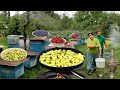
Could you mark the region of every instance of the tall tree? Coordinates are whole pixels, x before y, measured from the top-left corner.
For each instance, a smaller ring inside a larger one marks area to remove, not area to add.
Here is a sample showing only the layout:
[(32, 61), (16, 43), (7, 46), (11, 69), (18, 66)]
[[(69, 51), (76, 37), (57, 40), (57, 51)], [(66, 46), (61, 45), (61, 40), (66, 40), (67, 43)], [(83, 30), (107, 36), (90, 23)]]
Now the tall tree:
[(23, 27), (23, 31), (24, 39), (24, 49), (26, 50), (27, 49), (26, 44), (26, 37), (27, 39), (26, 29), (30, 22), (30, 12), (28, 11), (26, 11), (26, 16), (25, 23)]
[(54, 11), (44, 11), (44, 12), (52, 17), (54, 13)]
[(10, 20), (10, 11), (8, 11), (8, 24)]
[(62, 19), (61, 20), (60, 25), (61, 23), (61, 29), (66, 29), (67, 30), (71, 28), (72, 19), (70, 18), (64, 14)]
[(109, 14), (106, 13), (102, 11), (78, 11), (77, 13), (76, 11), (75, 18), (74, 19), (76, 24), (73, 25), (75, 25), (74, 28), (81, 31), (81, 32), (86, 31), (84, 32), (89, 32), (87, 31), (92, 32), (90, 31), (94, 32), (99, 29), (99, 31), (100, 29), (102, 33), (107, 36), (109, 34), (107, 34), (109, 31), (109, 27), (111, 23), (111, 19), (109, 18)]
[(8, 16), (7, 11), (3, 11), (1, 15), (0, 28), (1, 36), (4, 36), (5, 34), (6, 27), (8, 22), (8, 19), (7, 14)]
[(7, 11), (3, 11), (4, 14), (7, 18)]

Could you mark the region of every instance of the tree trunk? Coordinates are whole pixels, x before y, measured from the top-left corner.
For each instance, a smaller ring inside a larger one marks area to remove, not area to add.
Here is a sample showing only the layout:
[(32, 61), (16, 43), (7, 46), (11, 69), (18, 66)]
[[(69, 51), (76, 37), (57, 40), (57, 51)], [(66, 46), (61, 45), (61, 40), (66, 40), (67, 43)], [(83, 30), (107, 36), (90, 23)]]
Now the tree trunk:
[(26, 31), (26, 27), (29, 25), (30, 21), (29, 16), (30, 18), (30, 13), (31, 12), (27, 11), (26, 20), (26, 22), (23, 28), (24, 41), (24, 49), (26, 50), (27, 49), (26, 42), (26, 38), (27, 36)]
[(7, 16), (7, 11), (3, 11), (3, 12), (5, 16), (6, 18)]
[(54, 12), (55, 11), (51, 11), (50, 14), (51, 18), (53, 16)]
[(10, 17), (10, 11), (8, 11), (8, 17)]
[(54, 13), (54, 11), (44, 11), (44, 12), (52, 17), (52, 16)]
[(10, 20), (10, 11), (8, 11), (8, 24)]

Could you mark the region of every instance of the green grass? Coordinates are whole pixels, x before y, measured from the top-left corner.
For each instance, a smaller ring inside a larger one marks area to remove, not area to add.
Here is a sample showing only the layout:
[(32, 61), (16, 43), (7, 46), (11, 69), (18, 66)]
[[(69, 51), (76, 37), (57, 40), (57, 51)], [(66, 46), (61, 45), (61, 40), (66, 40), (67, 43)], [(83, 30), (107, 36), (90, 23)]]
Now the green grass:
[[(87, 74), (87, 68), (86, 70), (87, 64), (87, 62), (85, 57), (85, 61), (84, 64), (80, 67), (84, 69), (83, 70), (79, 70), (76, 72), (82, 73), (86, 75), (87, 75), (88, 78), (89, 79), (98, 79), (98, 76), (101, 72), (103, 75), (102, 79), (110, 79), (110, 75), (107, 64), (106, 62), (106, 67), (103, 69), (98, 69), (98, 67), (96, 71), (93, 75), (89, 76)], [(35, 79), (37, 76), (38, 75), (43, 73), (49, 71), (49, 70), (40, 66), (37, 66), (33, 67), (29, 69), (25, 68), (24, 74), (19, 78), (23, 79)], [(115, 60), (116, 60), (118, 64), (120, 64), (120, 54), (119, 56), (120, 52), (120, 49), (116, 49), (114, 50), (114, 54)], [(82, 52), (83, 52), (83, 53), (85, 56), (86, 57), (86, 46), (84, 45), (79, 45), (75, 46), (76, 49)], [(116, 70), (114, 79), (119, 79), (120, 77), (120, 65), (119, 65), (118, 65)], [(5, 45), (7, 49), (7, 40), (5, 40), (1, 39), (0, 41), (0, 45)], [(79, 78), (73, 75), (69, 75), (74, 79), (79, 79)]]
[[(103, 79), (110, 79), (110, 74), (107, 62), (106, 61), (106, 65), (104, 69), (98, 69), (97, 67), (96, 73), (90, 76), (87, 77), (93, 79), (98, 79), (98, 76), (100, 73), (103, 74), (102, 80)], [(114, 57), (117, 63), (118, 64), (120, 64), (120, 47), (114, 50)], [(120, 79), (120, 65), (118, 65), (117, 64), (117, 68), (115, 73), (114, 74), (114, 79)], [(83, 52), (83, 54), (84, 52), (86, 56), (86, 46), (82, 45), (84, 46), (78, 46), (75, 48)], [(85, 69), (81, 71), (77, 71), (80, 72), (82, 72), (86, 74), (87, 72), (86, 71), (88, 70)], [(82, 67), (86, 68), (87, 63), (85, 58), (85, 62), (83, 66)]]
[[(117, 62), (117, 64), (120, 64), (120, 47), (118, 50), (117, 48), (114, 52), (114, 57)], [(116, 79), (120, 79), (120, 65), (118, 65), (115, 73), (115, 77)]]
[(8, 48), (8, 44), (6, 38), (5, 39), (1, 38), (0, 39), (0, 45), (4, 45), (6, 47), (4, 48), (3, 49), (3, 50), (7, 48)]
[(40, 66), (36, 66), (29, 69), (27, 68), (25, 68), (25, 71), (24, 74), (19, 78), (24, 79), (34, 79), (39, 75), (45, 72), (49, 71), (49, 70), (44, 68)]
[[(25, 67), (25, 72), (23, 76), (20, 78), (25, 79), (35, 79), (37, 75), (41, 74), (49, 70), (39, 66), (37, 66), (30, 69), (26, 69)], [(109, 74), (108, 76), (109, 73), (107, 69), (107, 67), (104, 69), (97, 69), (96, 73), (90, 76), (88, 76), (87, 73), (86, 64), (87, 66), (86, 57), (85, 60), (84, 64), (80, 67), (84, 69), (82, 70), (78, 70), (77, 72), (87, 75), (87, 77), (89, 78), (87, 79), (98, 79), (98, 77), (96, 77), (100, 74), (98, 73), (103, 73), (104, 74), (103, 79), (109, 79)], [(80, 46), (76, 46), (75, 48), (84, 53), (85, 57), (86, 56), (86, 46), (84, 45), (78, 45)], [(70, 75), (71, 78), (76, 79), (80, 79), (74, 75)]]
[[(103, 75), (102, 79), (109, 79), (109, 72), (107, 71), (109, 71), (107, 66), (107, 62), (106, 65), (106, 67), (102, 69), (96, 68), (96, 72), (92, 75), (90, 76), (88, 75), (87, 74), (87, 67), (86, 69), (87, 65), (87, 59), (85, 58), (85, 62), (83, 66), (81, 67), (86, 68), (84, 70), (80, 70), (77, 72), (81, 72), (86, 75), (87, 75), (87, 77), (89, 78), (87, 79), (99, 79), (99, 74), (101, 73)], [(87, 55), (86, 51), (87, 49), (85, 45), (79, 45), (81, 46), (76, 46), (76, 49), (79, 50), (84, 53), (84, 54), (86, 58), (86, 53)]]

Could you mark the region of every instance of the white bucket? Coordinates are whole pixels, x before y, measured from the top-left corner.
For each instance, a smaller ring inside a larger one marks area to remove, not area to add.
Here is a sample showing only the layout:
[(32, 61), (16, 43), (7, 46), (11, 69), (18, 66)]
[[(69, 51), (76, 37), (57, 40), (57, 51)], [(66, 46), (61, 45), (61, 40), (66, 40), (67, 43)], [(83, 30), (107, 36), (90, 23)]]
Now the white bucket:
[(105, 59), (103, 58), (97, 58), (95, 59), (96, 63), (96, 67), (100, 68), (104, 68), (105, 66)]

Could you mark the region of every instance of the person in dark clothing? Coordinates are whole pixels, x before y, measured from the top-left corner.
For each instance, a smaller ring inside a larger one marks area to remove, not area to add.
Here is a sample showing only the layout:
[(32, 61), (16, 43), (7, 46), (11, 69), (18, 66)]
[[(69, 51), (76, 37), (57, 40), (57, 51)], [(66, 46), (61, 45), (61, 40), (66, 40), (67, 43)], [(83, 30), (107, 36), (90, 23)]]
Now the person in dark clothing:
[(102, 36), (100, 31), (97, 31), (96, 34), (95, 39), (96, 37), (99, 41), (101, 46), (101, 56), (103, 59), (104, 52), (103, 54), (104, 50), (104, 45), (107, 51), (108, 49), (105, 38), (103, 35)]

